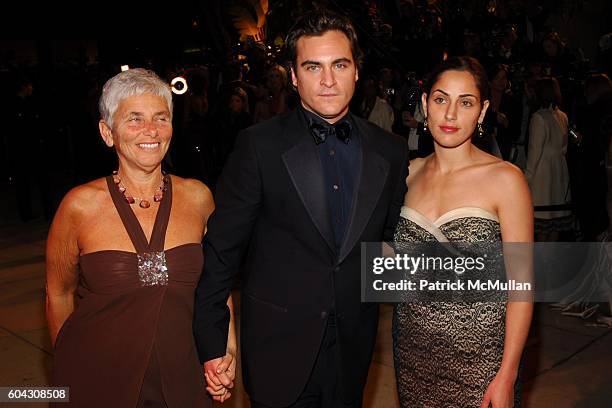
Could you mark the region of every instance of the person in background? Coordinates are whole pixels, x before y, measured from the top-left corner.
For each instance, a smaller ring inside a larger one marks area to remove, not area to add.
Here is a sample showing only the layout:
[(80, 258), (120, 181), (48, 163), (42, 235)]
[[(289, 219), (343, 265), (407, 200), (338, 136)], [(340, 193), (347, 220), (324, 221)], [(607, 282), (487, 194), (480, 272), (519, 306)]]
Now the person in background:
[(574, 134), (580, 138), (572, 143), (570, 151), (572, 160), (568, 163), (571, 179), (572, 199), (584, 241), (602, 241), (602, 234), (609, 228), (608, 199), (608, 182), (605, 155), (608, 141), (612, 132), (612, 83), (606, 74), (594, 74), (587, 78), (585, 84), (585, 95), (586, 103), (578, 112), (576, 118), (576, 130)]
[[(209, 82), (209, 75), (208, 70), (199, 67), (188, 71), (186, 76), (189, 86), (188, 91), (185, 95), (184, 99), (182, 126), (184, 140), (182, 141), (187, 149), (187, 153), (182, 160), (188, 160), (188, 175), (209, 184), (213, 181), (213, 166), (215, 154), (214, 147), (215, 135), (211, 132), (208, 94)], [(185, 166), (185, 162), (178, 165)]]
[(265, 78), (265, 85), (266, 91), (263, 99), (258, 101), (255, 106), (254, 113), (254, 122), (257, 123), (285, 113), (289, 111), (289, 96), (287, 88), (288, 79), (286, 69), (276, 63), (266, 71)]
[(561, 39), (557, 32), (550, 32), (544, 36), (541, 43), (545, 74), (555, 77), (565, 79), (569, 76), (574, 73), (576, 58), (569, 50)]
[(380, 88), (374, 78), (368, 78), (363, 83), (363, 99), (359, 106), (359, 113), (361, 117), (365, 118), (388, 132), (392, 132), (392, 128), (394, 121), (394, 115), (393, 108), (384, 99), (380, 98)]
[(529, 142), (525, 174), (531, 190), (533, 203), (535, 208), (535, 232), (537, 241), (557, 241), (561, 232), (573, 230), (573, 222), (571, 210), (567, 207), (571, 200), (569, 173), (566, 158), (568, 143), (568, 120), (566, 114), (559, 109), (561, 102), (561, 93), (557, 80), (551, 77), (546, 77), (536, 81), (535, 92), (538, 110), (532, 115), (529, 126)]
[(520, 134), (520, 123), (521, 105), (512, 95), (509, 77), (509, 71), (507, 66), (502, 64), (496, 64), (488, 73), (490, 84), (491, 95), (490, 104), (483, 124), (485, 131), (491, 133), (499, 148), (503, 160), (511, 160), (511, 153), (515, 142), (517, 141)]
[(234, 146), (238, 133), (244, 129), (252, 125), (252, 118), (249, 111), (249, 102), (247, 93), (244, 89), (237, 87), (230, 92), (225, 104), (217, 112), (215, 119), (215, 134), (217, 138), (215, 173), (215, 181), (216, 181), (226, 161)]

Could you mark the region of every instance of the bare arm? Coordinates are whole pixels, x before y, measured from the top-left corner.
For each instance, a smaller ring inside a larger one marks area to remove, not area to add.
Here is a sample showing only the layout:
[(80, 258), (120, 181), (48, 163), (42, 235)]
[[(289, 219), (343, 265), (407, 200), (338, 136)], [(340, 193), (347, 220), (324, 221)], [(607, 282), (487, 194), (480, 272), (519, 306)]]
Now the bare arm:
[(227, 303), (230, 313), (230, 322), (228, 334), (227, 347), (228, 352), (235, 356), (237, 352), (237, 339), (235, 325), (234, 310), (233, 301), (233, 297), (231, 294)]
[[(531, 259), (531, 249), (529, 243), (533, 242), (533, 211), (529, 189), (523, 175), (519, 169), (506, 164), (506, 168), (499, 175), (498, 180), (504, 187), (498, 199), (498, 213), (501, 227), (502, 239), (505, 245), (518, 250), (519, 254), (512, 255), (511, 266), (513, 270), (518, 267), (520, 275), (524, 277), (530, 277), (532, 272)], [(514, 384), (517, 378), (521, 356), (527, 339), (532, 317), (533, 305), (532, 301), (509, 301), (507, 305), (504, 349), (500, 368), (495, 378), (489, 386), (483, 400), (482, 407), (488, 407), (490, 402), (495, 407), (513, 407)]]
[(75, 307), (74, 296), (78, 281), (78, 260), (79, 256), (78, 237), (79, 211), (76, 197), (77, 193), (72, 190), (63, 200), (55, 216), (48, 235), (46, 251), (46, 314), (51, 341), (54, 346), (60, 329)]
[[(520, 245), (521, 252), (527, 252), (527, 256), (531, 254), (531, 245), (527, 245), (533, 242), (533, 209), (529, 189), (519, 169), (515, 169), (514, 175), (508, 175), (509, 179), (505, 189), (506, 199), (499, 205), (499, 211), (503, 243), (525, 243)], [(509, 301), (507, 307), (504, 352), (500, 372), (504, 371), (516, 376), (520, 359), (527, 337), (532, 318), (533, 303), (525, 301), (521, 302)], [(520, 265), (524, 271), (520, 271), (522, 276), (530, 278), (532, 273), (531, 257), (528, 264)], [(521, 262), (520, 258), (517, 262)]]

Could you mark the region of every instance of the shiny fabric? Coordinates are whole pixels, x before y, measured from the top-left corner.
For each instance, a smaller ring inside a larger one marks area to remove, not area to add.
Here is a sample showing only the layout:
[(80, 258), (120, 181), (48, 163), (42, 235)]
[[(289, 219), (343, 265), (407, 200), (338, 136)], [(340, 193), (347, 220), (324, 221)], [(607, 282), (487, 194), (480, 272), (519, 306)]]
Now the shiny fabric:
[(330, 124), (325, 124), (311, 120), (309, 124), (309, 128), (317, 145), (325, 142), (327, 138), (335, 136), (344, 143), (349, 143), (351, 135), (352, 126), (348, 120), (341, 121), (340, 123), (334, 125)]
[[(125, 407), (148, 406), (188, 407), (211, 407), (211, 401), (205, 394), (203, 373), (197, 357), (192, 331), (194, 291), (202, 271), (203, 255), (200, 243), (190, 243), (164, 250), (165, 234), (170, 214), (172, 199), (171, 180), (168, 191), (160, 205), (149, 244), (129, 204), (124, 201), (110, 178), (107, 183), (115, 205), (138, 254), (129, 251), (105, 250), (81, 255), (79, 262), (80, 270), (77, 307), (61, 328), (56, 342), (53, 377), (53, 385), (70, 387), (70, 404), (57, 404), (62, 407)], [(164, 254), (167, 276), (166, 284), (144, 285), (139, 275), (139, 255), (153, 252)]]

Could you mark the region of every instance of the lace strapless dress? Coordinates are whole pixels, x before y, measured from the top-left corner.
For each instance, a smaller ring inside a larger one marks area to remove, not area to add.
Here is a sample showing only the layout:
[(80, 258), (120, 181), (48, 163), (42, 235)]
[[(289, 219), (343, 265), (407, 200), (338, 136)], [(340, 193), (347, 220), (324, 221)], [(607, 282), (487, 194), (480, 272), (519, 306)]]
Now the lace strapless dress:
[[(455, 407), (460, 408), (479, 407), (486, 389), (495, 376), (501, 364), (504, 346), (506, 307), (506, 302), (456, 302), (398, 303), (394, 309), (393, 330), (394, 360), (399, 398), (402, 407)], [(401, 216), (396, 229), (394, 239), (397, 243), (448, 242), (452, 244), (501, 242), (501, 233), (498, 218), (487, 211), (477, 207), (463, 207), (449, 211), (433, 222), (415, 210), (407, 207), (402, 207)], [(519, 380), (515, 387), (515, 408), (520, 406)]]

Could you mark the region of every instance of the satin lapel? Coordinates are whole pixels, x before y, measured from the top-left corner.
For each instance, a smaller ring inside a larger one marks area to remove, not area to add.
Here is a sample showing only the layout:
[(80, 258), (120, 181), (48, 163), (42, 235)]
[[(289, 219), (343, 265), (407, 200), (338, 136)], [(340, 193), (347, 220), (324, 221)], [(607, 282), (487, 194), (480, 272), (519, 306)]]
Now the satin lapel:
[(339, 254), (339, 258), (338, 262), (342, 262), (353, 248), (361, 235), (378, 201), (386, 180), (390, 166), (389, 162), (375, 150), (375, 135), (368, 134), (366, 129), (360, 124), (358, 118), (353, 121), (357, 123), (362, 140), (362, 151), (361, 170), (357, 193), (352, 203), (351, 218), (345, 238)]
[(322, 166), (315, 143), (296, 113), (296, 117), (289, 120), (285, 131), (286, 135), (296, 143), (281, 155), (292, 181), (310, 217), (318, 230), (332, 251), (336, 252), (333, 235), (330, 223), (330, 219), (325, 190)]

